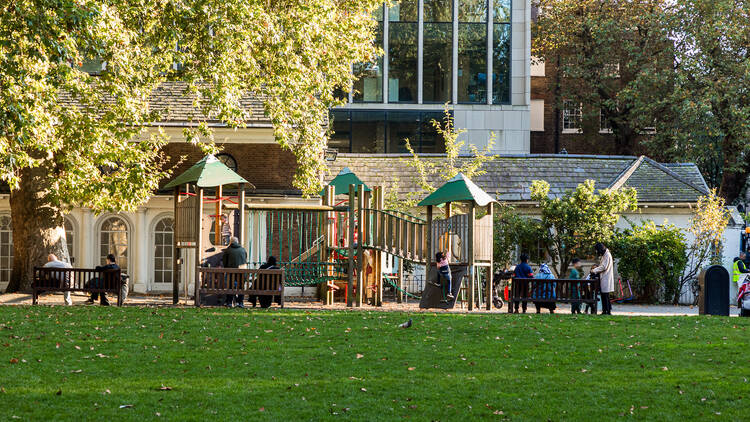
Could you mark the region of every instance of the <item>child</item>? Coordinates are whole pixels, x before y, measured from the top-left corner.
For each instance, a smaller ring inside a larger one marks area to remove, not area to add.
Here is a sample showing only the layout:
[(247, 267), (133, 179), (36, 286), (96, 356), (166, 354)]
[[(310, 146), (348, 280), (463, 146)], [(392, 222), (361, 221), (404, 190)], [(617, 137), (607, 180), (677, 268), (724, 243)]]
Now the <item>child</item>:
[[(452, 280), (451, 271), (448, 259), (446, 253), (442, 252), (438, 252), (436, 255), (437, 268), (439, 277), (444, 278), (447, 282), (447, 293), (445, 296), (447, 301), (450, 301), (454, 299), (452, 292)], [(440, 282), (436, 284), (440, 287)]]
[[(573, 258), (572, 262), (571, 260), (572, 267), (568, 278), (572, 280), (581, 280), (581, 273), (582, 263), (579, 258)], [(581, 301), (574, 301), (571, 305), (571, 313), (576, 314), (581, 314)], [(578, 284), (574, 284), (572, 288), (572, 292), (573, 298), (580, 299), (580, 293)]]

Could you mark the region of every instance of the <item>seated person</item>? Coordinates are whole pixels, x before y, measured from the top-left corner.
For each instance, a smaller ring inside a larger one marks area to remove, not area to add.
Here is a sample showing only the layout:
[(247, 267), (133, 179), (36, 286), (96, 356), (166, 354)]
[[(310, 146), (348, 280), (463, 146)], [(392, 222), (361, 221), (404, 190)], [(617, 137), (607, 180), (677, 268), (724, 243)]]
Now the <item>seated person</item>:
[[(529, 257), (527, 254), (520, 254), (520, 263), (515, 267), (513, 277), (519, 285), (518, 294), (524, 297), (528, 297), (528, 282), (521, 281), (521, 279), (529, 279), (533, 278), (533, 271), (531, 267), (528, 263)], [(519, 309), (519, 305), (521, 305), (521, 301), (514, 301), (515, 308), (514, 312), (518, 313)], [(527, 302), (523, 300), (522, 305), (523, 314), (526, 313), (527, 307)]]
[[(582, 265), (582, 261), (578, 258), (573, 258), (571, 262), (572, 267), (569, 274), (568, 279), (575, 280), (580, 280), (582, 277), (581, 273)], [(571, 313), (576, 314), (581, 314), (581, 301), (575, 301), (571, 303)], [(580, 299), (581, 295), (580, 290), (578, 283), (572, 285), (571, 294), (574, 299)]]
[[(73, 268), (70, 264), (66, 262), (60, 261), (55, 254), (49, 254), (47, 258), (48, 262), (44, 264), (43, 268)], [(64, 272), (56, 272), (51, 276), (54, 278), (60, 283), (60, 287), (66, 288), (70, 288), (70, 275)], [(66, 290), (64, 293), (64, 300), (65, 304), (69, 306), (72, 305), (71, 292)]]
[[(257, 302), (259, 301), (262, 308), (270, 307), (272, 300), (272, 296), (264, 296), (248, 295), (248, 301), (252, 304), (253, 308), (257, 306)], [(273, 256), (269, 256), (266, 262), (259, 267), (260, 270), (267, 269), (280, 269), (277, 265), (277, 259)], [(281, 300), (280, 295), (276, 297), (276, 302), (280, 305)], [(279, 286), (279, 290), (282, 288)]]
[[(543, 299), (554, 299), (556, 296), (555, 287), (555, 283), (537, 283), (533, 293), (532, 297)], [(539, 279), (556, 279), (546, 263), (542, 263), (538, 272), (534, 278)], [(554, 313), (557, 305), (553, 302), (534, 302), (537, 313), (540, 313), (542, 307), (549, 309), (550, 313)]]
[[(102, 272), (109, 270), (119, 270), (120, 268), (116, 263), (116, 257), (112, 254), (108, 254), (106, 258), (106, 265), (100, 266), (95, 267), (96, 270)], [(93, 292), (90, 298), (85, 302), (88, 304), (94, 304), (98, 296), (100, 299), (100, 305), (105, 306), (111, 305), (106, 296), (106, 292)], [(105, 288), (104, 281), (98, 277), (91, 280), (91, 286), (94, 288)]]

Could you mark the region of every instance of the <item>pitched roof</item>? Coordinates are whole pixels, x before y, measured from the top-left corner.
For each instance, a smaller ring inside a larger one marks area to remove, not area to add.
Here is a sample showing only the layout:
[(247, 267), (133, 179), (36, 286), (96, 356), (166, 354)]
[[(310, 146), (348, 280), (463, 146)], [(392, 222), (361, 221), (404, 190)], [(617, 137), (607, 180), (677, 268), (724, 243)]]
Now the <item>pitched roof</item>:
[[(364, 185), (364, 191), (370, 191), (370, 188), (355, 174), (347, 167), (338, 172), (340, 173), (327, 184), (335, 187), (334, 195), (344, 194), (348, 194), (349, 190), (349, 185), (354, 184), (355, 186)], [(326, 190), (324, 188), (320, 194), (322, 196)]]
[[(166, 126), (177, 123), (181, 124), (201, 121), (218, 122), (215, 116), (207, 116), (194, 104), (198, 96), (187, 92), (187, 83), (176, 81), (167, 81), (159, 85), (151, 94), (149, 101), (149, 109), (163, 113), (161, 122), (155, 122), (151, 125), (161, 124)], [(266, 115), (264, 109), (264, 102), (262, 97), (248, 93), (240, 98), (240, 104), (246, 115), (245, 121), (248, 126), (265, 127), (271, 127), (271, 121)], [(60, 103), (66, 107), (77, 107), (79, 103), (69, 92), (60, 92), (59, 97)], [(105, 101), (113, 101), (113, 98)]]
[(454, 177), (422, 200), (418, 205), (423, 206), (444, 204), (450, 202), (455, 202), (472, 201), (481, 206), (485, 206), (491, 202), (495, 202), (494, 198), (485, 192), (463, 174), (460, 173)]
[[(608, 188), (623, 178), (625, 185), (637, 188), (640, 203), (693, 203), (709, 189), (696, 165), (691, 163), (659, 164), (645, 157), (621, 156), (531, 154), (518, 155), (501, 155), (484, 165), (485, 174), (472, 178), (473, 182), (492, 196), (503, 202), (521, 202), (530, 201), (530, 185), (533, 180), (544, 180), (549, 183), (551, 196), (560, 196), (588, 179), (594, 180), (598, 188)], [(339, 154), (335, 162), (331, 163), (331, 169), (334, 173), (344, 167), (349, 167), (366, 183), (371, 186), (381, 185), (396, 189), (400, 197), (405, 197), (412, 191), (422, 198), (416, 172), (406, 162), (410, 155), (376, 154)], [(441, 154), (422, 154), (421, 158), (439, 163), (445, 156)], [(436, 178), (429, 183), (440, 185), (441, 181)], [(633, 165), (640, 160), (638, 167)], [(632, 172), (625, 174), (632, 167)], [(461, 160), (471, 159), (467, 156)]]
[(194, 183), (200, 187), (214, 187), (226, 185), (244, 183), (249, 185), (252, 189), (255, 187), (228, 167), (213, 155), (208, 155), (178, 176), (165, 186), (164, 189), (168, 189), (189, 183)]

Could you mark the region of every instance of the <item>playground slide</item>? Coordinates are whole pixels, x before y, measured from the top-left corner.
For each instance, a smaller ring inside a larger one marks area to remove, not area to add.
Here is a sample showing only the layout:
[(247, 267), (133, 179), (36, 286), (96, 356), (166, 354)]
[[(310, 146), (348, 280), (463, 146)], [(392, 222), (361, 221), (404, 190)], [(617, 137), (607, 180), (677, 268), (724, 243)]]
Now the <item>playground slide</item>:
[(314, 241), (312, 246), (294, 259), (289, 262), (292, 263), (297, 263), (306, 261), (310, 257), (317, 253), (320, 247), (323, 242), (324, 236), (320, 236), (319, 238)]
[[(468, 266), (451, 266), (452, 280), (452, 292), (454, 299), (444, 303), (443, 289), (426, 282), (425, 287), (422, 293), (419, 308), (429, 308), (452, 309), (461, 287), (462, 281), (468, 270)], [(433, 282), (438, 279), (437, 270), (436, 266), (430, 266), (427, 280)]]

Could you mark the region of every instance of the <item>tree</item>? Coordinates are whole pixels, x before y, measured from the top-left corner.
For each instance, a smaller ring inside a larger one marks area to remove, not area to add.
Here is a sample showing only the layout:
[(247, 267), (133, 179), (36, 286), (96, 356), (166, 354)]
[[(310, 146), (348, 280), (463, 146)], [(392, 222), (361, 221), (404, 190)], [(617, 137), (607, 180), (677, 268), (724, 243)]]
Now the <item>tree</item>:
[(668, 151), (670, 159), (696, 161), (713, 187), (717, 187), (721, 196), (730, 201), (738, 197), (746, 185), (750, 168), (750, 99), (750, 55), (747, 50), (750, 43), (750, 5), (747, 0), (687, 0), (674, 3), (672, 37), (674, 41), (675, 67), (676, 74), (674, 94), (662, 100), (674, 110), (668, 114), (676, 118), (659, 129), (650, 146), (651, 150)]
[(519, 257), (515, 254), (519, 248), (522, 253), (527, 253), (533, 262), (541, 260), (537, 252), (538, 248), (546, 249), (548, 237), (544, 235), (545, 230), (540, 221), (527, 217), (518, 214), (513, 206), (505, 203), (501, 203), (495, 206), (494, 219), (494, 264), (503, 269), (508, 269)]
[(618, 270), (621, 275), (630, 280), (643, 299), (650, 302), (658, 300), (660, 295), (666, 300), (678, 300), (680, 293), (680, 281), (688, 261), (686, 240), (684, 235), (680, 229), (671, 224), (666, 224), (658, 226), (651, 220), (637, 224), (631, 223), (631, 227), (615, 236), (611, 249), (615, 257), (619, 259)]
[[(66, 257), (62, 214), (74, 206), (91, 207), (95, 212), (133, 209), (145, 202), (167, 172), (160, 151), (167, 139), (157, 130), (144, 135), (144, 128), (159, 123), (160, 113), (147, 107), (150, 93), (165, 80), (182, 80), (204, 115), (233, 127), (241, 127), (247, 116), (239, 101), (247, 92), (264, 99), (265, 111), (274, 125), (277, 142), (295, 153), (299, 165), (294, 184), (305, 192), (317, 192), (320, 172), (324, 169), (323, 152), (327, 136), (321, 125), (327, 118), (328, 109), (337, 103), (333, 88), (352, 86), (351, 63), (370, 60), (379, 52), (373, 44), (375, 23), (369, 16), (380, 0), (232, 1), (219, 0), (175, 1), (20, 0), (2, 3), (0, 25), (0, 179), (10, 186), (14, 248), (14, 268), (9, 290), (29, 289), (32, 266), (41, 264), (50, 252)], [(205, 119), (185, 134), (193, 143), (211, 149), (211, 134)], [(102, 70), (93, 76), (82, 69), (93, 61)]]
[[(445, 159), (435, 160), (424, 160), (414, 151), (409, 139), (405, 139), (406, 147), (412, 156), (406, 160), (407, 165), (415, 171), (419, 188), (429, 193), (433, 192), (439, 187), (433, 184), (436, 180), (446, 182), (461, 173), (470, 179), (474, 177), (486, 173), (481, 169), (484, 163), (495, 159), (495, 155), (491, 154), (495, 135), (492, 134), (485, 148), (481, 150), (472, 144), (469, 145), (470, 157), (461, 157), (461, 152), (466, 142), (457, 140), (461, 134), (467, 132), (463, 129), (456, 129), (450, 110), (446, 107), (444, 111), (445, 116), (442, 123), (436, 120), (432, 120), (432, 124), (444, 142), (446, 153)], [(414, 210), (423, 192), (415, 192), (404, 198), (398, 198), (394, 191), (390, 190), (386, 195), (386, 207), (402, 210)]]
[(589, 255), (593, 250), (593, 245), (597, 242), (607, 243), (614, 233), (615, 225), (623, 212), (637, 210), (637, 196), (634, 188), (624, 188), (613, 190), (607, 189), (596, 191), (594, 181), (588, 180), (578, 186), (575, 190), (567, 192), (560, 197), (550, 197), (549, 192), (550, 186), (546, 181), (534, 180), (531, 187), (531, 199), (538, 203), (541, 211), (542, 231), (538, 237), (542, 239), (557, 276), (567, 273), (570, 261), (577, 256)]
[(702, 268), (709, 263), (714, 264), (721, 264), (723, 236), (729, 221), (729, 214), (725, 207), (725, 199), (717, 195), (717, 191), (714, 189), (707, 195), (698, 199), (688, 231), (693, 236), (688, 244), (686, 269), (680, 278), (678, 284), (678, 289), (673, 299), (673, 303), (678, 304), (680, 294), (686, 285), (697, 284), (697, 277)]
[(671, 93), (674, 76), (672, 47), (669, 39), (671, 18), (668, 12), (669, 0), (602, 1), (598, 0), (538, 0), (540, 15), (533, 28), (532, 54), (554, 67), (558, 77), (554, 88), (557, 94), (558, 108), (563, 108), (563, 100), (582, 105), (582, 121), (596, 121), (596, 127), (591, 130), (584, 129), (580, 136), (598, 136), (600, 119), (609, 123), (616, 143), (616, 153), (633, 154), (637, 140), (641, 138), (661, 121), (670, 122), (669, 107), (660, 100)]

